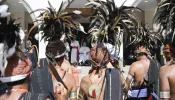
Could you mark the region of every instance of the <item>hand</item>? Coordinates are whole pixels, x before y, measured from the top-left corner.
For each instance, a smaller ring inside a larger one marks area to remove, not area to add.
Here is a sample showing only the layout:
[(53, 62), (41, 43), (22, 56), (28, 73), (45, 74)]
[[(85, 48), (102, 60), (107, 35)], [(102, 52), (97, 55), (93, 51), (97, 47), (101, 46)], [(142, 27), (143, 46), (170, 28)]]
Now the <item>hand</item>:
[(67, 95), (67, 91), (63, 84), (59, 82), (58, 82), (55, 88), (55, 93), (57, 100), (67, 100), (67, 96), (65, 95)]

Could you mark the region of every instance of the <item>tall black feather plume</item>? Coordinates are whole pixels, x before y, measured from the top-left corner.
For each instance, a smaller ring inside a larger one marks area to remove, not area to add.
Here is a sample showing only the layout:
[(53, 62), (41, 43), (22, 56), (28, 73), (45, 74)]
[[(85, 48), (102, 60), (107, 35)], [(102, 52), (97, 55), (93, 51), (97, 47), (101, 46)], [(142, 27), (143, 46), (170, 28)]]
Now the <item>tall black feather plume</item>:
[[(40, 25), (40, 30), (44, 30), (43, 31), (42, 35), (43, 33), (42, 39), (44, 39), (46, 41), (53, 41), (63, 39), (62, 41), (66, 38), (61, 38), (65, 36), (67, 39), (71, 39), (71, 37), (74, 37), (74, 34), (72, 34), (72, 30), (83, 31), (85, 31), (80, 29), (81, 24), (75, 21), (74, 22), (73, 16), (76, 16), (76, 14), (72, 12), (70, 13), (65, 11), (65, 7), (66, 9), (73, 1), (74, 0), (70, 1), (68, 0), (68, 4), (63, 2), (63, 0), (57, 12), (53, 7), (50, 2), (48, 2), (49, 6), (51, 6), (46, 9), (40, 9), (35, 11), (38, 11), (43, 11), (39, 17), (41, 19), (37, 20), (42, 22), (37, 25), (33, 27), (36, 27)], [(33, 28), (32, 27), (29, 33), (30, 33)], [(34, 11), (32, 13), (36, 12)]]
[(172, 38), (175, 38), (173, 37), (174, 35), (174, 24), (173, 26), (174, 20), (174, 15), (175, 17), (174, 13), (175, 9), (174, 10), (175, 4), (175, 0), (162, 0), (158, 5), (156, 11), (153, 21), (153, 27), (155, 31), (160, 33), (164, 37), (164, 41), (168, 39), (172, 41)]
[[(116, 7), (114, 0), (106, 0), (106, 2), (103, 0), (93, 0), (95, 1), (90, 1), (84, 6), (92, 6), (92, 7), (95, 11), (94, 16), (96, 17), (91, 20), (89, 33), (91, 34), (91, 42), (97, 42), (95, 43), (102, 42), (109, 42), (114, 45), (115, 45), (118, 50), (120, 50), (121, 41), (123, 41), (122, 36), (123, 38), (123, 33), (124, 35), (125, 40), (128, 40), (128, 37), (138, 37), (139, 30), (137, 29), (141, 26), (137, 17), (134, 15), (133, 10), (137, 10), (141, 11), (140, 9), (133, 7), (125, 7), (127, 6)], [(132, 41), (125, 41), (124, 44), (131, 42)]]

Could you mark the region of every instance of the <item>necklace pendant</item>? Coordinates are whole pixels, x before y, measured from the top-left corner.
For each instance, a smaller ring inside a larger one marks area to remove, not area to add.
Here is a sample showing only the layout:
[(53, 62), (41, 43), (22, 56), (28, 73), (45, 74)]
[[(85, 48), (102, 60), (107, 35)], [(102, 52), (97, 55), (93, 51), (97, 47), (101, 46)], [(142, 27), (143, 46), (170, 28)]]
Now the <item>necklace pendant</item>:
[(101, 87), (97, 85), (92, 85), (89, 87), (89, 91), (88, 91), (90, 96), (94, 98), (98, 97), (99, 95), (100, 97)]
[(92, 97), (95, 98), (96, 98), (96, 92), (95, 88), (92, 92)]

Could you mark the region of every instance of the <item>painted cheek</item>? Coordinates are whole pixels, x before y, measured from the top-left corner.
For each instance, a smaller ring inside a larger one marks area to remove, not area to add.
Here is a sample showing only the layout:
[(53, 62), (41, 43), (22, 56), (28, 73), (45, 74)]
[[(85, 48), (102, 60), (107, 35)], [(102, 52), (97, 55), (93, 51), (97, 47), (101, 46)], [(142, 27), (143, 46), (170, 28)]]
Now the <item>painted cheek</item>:
[(12, 72), (12, 76), (16, 75), (20, 75), (23, 71), (24, 70), (19, 70), (19, 67), (15, 67)]

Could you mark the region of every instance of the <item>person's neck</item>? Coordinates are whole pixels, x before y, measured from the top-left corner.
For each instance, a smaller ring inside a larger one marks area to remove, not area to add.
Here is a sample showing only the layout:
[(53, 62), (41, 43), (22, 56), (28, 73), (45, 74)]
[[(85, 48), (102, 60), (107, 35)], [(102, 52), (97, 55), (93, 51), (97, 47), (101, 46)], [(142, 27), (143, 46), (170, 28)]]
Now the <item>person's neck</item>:
[(100, 74), (101, 73), (102, 75), (103, 71), (104, 73), (106, 69), (104, 68), (99, 68), (101, 69), (97, 69), (92, 72), (92, 73), (96, 74)]
[(171, 56), (170, 58), (166, 58), (166, 62), (172, 61), (173, 59)]
[(12, 86), (12, 89), (24, 89), (28, 91), (28, 83), (26, 81), (25, 83), (18, 85), (16, 85)]
[(114, 66), (110, 63), (112, 62), (108, 62), (106, 65), (107, 68), (114, 68)]
[(140, 59), (141, 60), (147, 60), (149, 59), (145, 56), (141, 56)]

